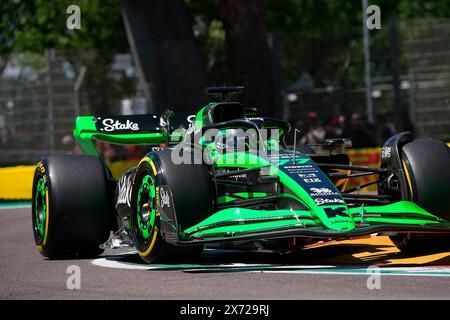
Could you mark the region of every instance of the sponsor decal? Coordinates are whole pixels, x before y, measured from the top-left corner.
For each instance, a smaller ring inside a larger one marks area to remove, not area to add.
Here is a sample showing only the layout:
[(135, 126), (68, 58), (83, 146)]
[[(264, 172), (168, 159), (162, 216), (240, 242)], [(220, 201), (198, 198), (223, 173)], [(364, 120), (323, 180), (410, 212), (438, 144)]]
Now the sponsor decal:
[(288, 164), (291, 166), (295, 166), (294, 167), (298, 165), (300, 166), (305, 164), (306, 163), (311, 159), (307, 158), (295, 158), (295, 159), (292, 157), (285, 159), (281, 157), (280, 156), (279, 161), (280, 166), (284, 166)]
[(231, 176), (229, 177), (236, 178), (246, 178), (247, 176), (247, 174), (238, 174), (236, 175)]
[(161, 127), (167, 127), (167, 122), (162, 118), (164, 117), (160, 117), (160, 122), (159, 123)]
[(160, 190), (160, 198), (161, 208), (164, 208), (165, 206), (169, 208), (171, 207), (170, 200), (170, 196), (168, 191), (162, 188)]
[(301, 170), (309, 168), (313, 168), (313, 166), (309, 164), (307, 164), (300, 167), (298, 166), (284, 166), (283, 168), (287, 170), (292, 169), (297, 169)]
[(188, 135), (194, 132), (195, 130), (195, 117), (197, 116), (193, 115), (191, 115), (187, 117), (187, 121), (189, 124), (188, 128), (186, 132), (187, 135), (188, 133)]
[(341, 199), (336, 197), (334, 198), (315, 198), (314, 201), (315, 201), (317, 205), (322, 206), (320, 205), (331, 204), (336, 204), (341, 203), (339, 204), (344, 204), (344, 201)]
[(37, 166), (38, 166), (40, 170), (42, 175), (45, 175), (45, 168), (42, 162), (38, 162)]
[(157, 132), (161, 130), (161, 119), (154, 115), (132, 115), (128, 116), (119, 116), (97, 117), (94, 118), (95, 124), (97, 131), (107, 133), (117, 133), (124, 134), (128, 133)]
[(333, 192), (333, 191), (327, 188), (310, 188), (310, 191), (318, 194), (332, 194)]
[(131, 182), (132, 175), (124, 175), (120, 180), (118, 185), (119, 187), (119, 193), (117, 201), (117, 205), (120, 204), (125, 204), (129, 207), (131, 207), (131, 198), (132, 180)]
[(317, 176), (316, 174), (312, 173), (308, 174), (298, 174), (300, 178), (316, 178)]
[(391, 157), (392, 147), (390, 146), (385, 146), (387, 147), (383, 147), (381, 153), (381, 158), (386, 159), (386, 158), (390, 158)]
[(253, 121), (264, 121), (264, 118), (260, 117), (248, 117), (250, 118), (246, 118), (246, 120)]
[(103, 127), (99, 130), (109, 132), (119, 130), (126, 130), (137, 131), (140, 129), (139, 128), (138, 124), (130, 120), (126, 120), (126, 121), (127, 122), (123, 123), (118, 120), (110, 119), (111, 118), (106, 118), (102, 120), (102, 123)]
[(318, 178), (307, 178), (302, 180), (306, 183), (320, 183), (323, 181)]
[(314, 197), (327, 196), (339, 196), (339, 193), (332, 190), (328, 188), (310, 188), (310, 196)]

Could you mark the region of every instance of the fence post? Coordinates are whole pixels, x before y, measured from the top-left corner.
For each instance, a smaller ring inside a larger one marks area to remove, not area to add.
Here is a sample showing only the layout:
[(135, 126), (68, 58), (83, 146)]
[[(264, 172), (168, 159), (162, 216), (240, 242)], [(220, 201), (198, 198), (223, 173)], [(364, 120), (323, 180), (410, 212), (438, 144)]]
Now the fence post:
[(47, 123), (49, 140), (48, 149), (51, 153), (55, 148), (54, 123), (54, 110), (53, 99), (52, 76), (52, 67), (54, 55), (53, 49), (45, 49), (45, 53), (47, 65), (47, 84), (46, 82), (47, 88)]
[(365, 74), (365, 86), (366, 98), (367, 118), (369, 123), (373, 125), (374, 119), (373, 113), (372, 94), (372, 84), (371, 73), (370, 58), (370, 36), (369, 31), (366, 25), (367, 17), (368, 0), (362, 0), (363, 18), (363, 48), (364, 52)]
[(390, 63), (392, 75), (392, 84), (394, 96), (395, 113), (395, 126), (397, 132), (402, 132), (404, 129), (404, 115), (400, 89), (400, 77), (399, 54), (397, 24), (395, 20), (391, 19), (389, 27), (389, 36), (390, 58)]
[(82, 65), (79, 72), (73, 87), (74, 95), (74, 110), (75, 116), (81, 115), (80, 114), (81, 109), (80, 107), (80, 103), (79, 90), (82, 84), (87, 68), (83, 65)]

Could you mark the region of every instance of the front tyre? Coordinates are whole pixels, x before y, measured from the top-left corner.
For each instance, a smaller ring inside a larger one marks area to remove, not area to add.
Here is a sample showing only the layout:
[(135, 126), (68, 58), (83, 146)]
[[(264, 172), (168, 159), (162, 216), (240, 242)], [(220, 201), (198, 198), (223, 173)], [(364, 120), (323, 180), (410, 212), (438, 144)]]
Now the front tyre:
[(159, 187), (164, 185), (170, 188), (172, 195), (173, 203), (170, 204), (176, 213), (178, 228), (185, 229), (201, 221), (211, 214), (212, 194), (209, 176), (206, 167), (202, 165), (175, 164), (171, 161), (170, 150), (164, 150), (156, 153), (151, 153), (141, 161), (136, 170), (132, 191), (130, 225), (134, 245), (140, 257), (147, 263), (185, 261), (198, 257), (203, 251), (204, 245), (190, 245), (178, 246), (166, 241), (161, 229), (161, 215), (157, 208), (160, 204), (158, 198)]
[(32, 192), (32, 222), (34, 238), (38, 251), (44, 256), (50, 258), (60, 258), (77, 256), (82, 257), (94, 256), (104, 252), (98, 247), (107, 240), (111, 228), (112, 202), (107, 170), (100, 158), (89, 156), (49, 156), (38, 163), (34, 174)]

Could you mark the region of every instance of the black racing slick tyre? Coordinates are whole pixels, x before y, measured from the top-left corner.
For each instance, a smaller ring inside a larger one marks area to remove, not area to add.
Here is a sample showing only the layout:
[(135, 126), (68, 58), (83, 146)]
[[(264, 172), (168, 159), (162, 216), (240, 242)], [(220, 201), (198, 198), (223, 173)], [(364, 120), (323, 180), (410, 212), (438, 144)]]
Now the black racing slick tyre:
[[(408, 190), (408, 200), (415, 202), (424, 209), (433, 214), (450, 222), (450, 169), (450, 149), (444, 142), (432, 139), (418, 139), (403, 145), (401, 157), (403, 168), (407, 182)], [(400, 234), (390, 238), (399, 250), (408, 253), (416, 253), (450, 248), (450, 240), (449, 236), (442, 235), (420, 234)]]
[(131, 197), (131, 210), (130, 225), (133, 242), (140, 257), (147, 263), (162, 262), (184, 262), (196, 258), (201, 255), (204, 245), (180, 245), (166, 240), (167, 236), (162, 229), (160, 209), (163, 205), (159, 193), (161, 188), (169, 188), (172, 196), (171, 201), (166, 207), (171, 207), (176, 214), (176, 220), (179, 230), (183, 230), (198, 223), (210, 215), (212, 211), (213, 190), (209, 173), (205, 165), (201, 164), (174, 164), (171, 158), (171, 150), (167, 149), (157, 152), (150, 153), (142, 159), (136, 170)]
[(104, 252), (98, 247), (107, 240), (111, 229), (111, 217), (113, 212), (111, 195), (107, 169), (100, 158), (92, 156), (83, 156), (65, 155), (63, 156), (52, 156), (45, 158), (38, 163), (34, 175), (32, 193), (32, 223), (35, 242), (40, 253), (44, 256), (50, 258), (83, 257), (90, 257), (95, 256)]

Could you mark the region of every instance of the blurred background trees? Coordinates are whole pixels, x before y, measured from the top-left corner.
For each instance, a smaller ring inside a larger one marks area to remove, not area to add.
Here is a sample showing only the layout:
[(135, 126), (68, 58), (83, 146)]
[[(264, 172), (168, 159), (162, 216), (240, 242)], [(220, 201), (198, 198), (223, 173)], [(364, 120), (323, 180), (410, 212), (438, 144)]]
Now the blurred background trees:
[[(362, 10), (360, 1), (328, 0), (150, 0), (121, 1), (73, 0), (50, 1), (40, 0), (0, 1), (0, 141), (11, 143), (10, 136), (20, 128), (26, 110), (41, 110), (43, 123), (35, 123), (36, 130), (52, 119), (63, 119), (53, 128), (56, 132), (68, 127), (77, 112), (94, 114), (160, 112), (168, 108), (185, 111), (198, 109), (206, 100), (202, 90), (207, 85), (237, 84), (247, 86), (242, 101), (248, 106), (257, 107), (265, 114), (286, 118), (299, 128), (303, 128), (309, 112), (314, 111), (323, 122), (340, 115), (348, 119), (354, 113), (365, 114), (364, 85), (364, 64), (362, 46)], [(401, 103), (417, 135), (448, 139), (450, 135), (448, 86), (450, 70), (450, 2), (446, 0), (374, 0), (368, 2), (381, 7), (381, 30), (371, 30), (371, 63), (374, 86), (372, 94), (377, 124), (388, 124), (399, 129), (409, 129), (396, 123), (395, 105)], [(74, 3), (81, 8), (81, 30), (66, 29), (66, 8)], [(50, 119), (46, 116), (50, 109), (57, 113)], [(43, 93), (47, 98), (38, 100)]]

